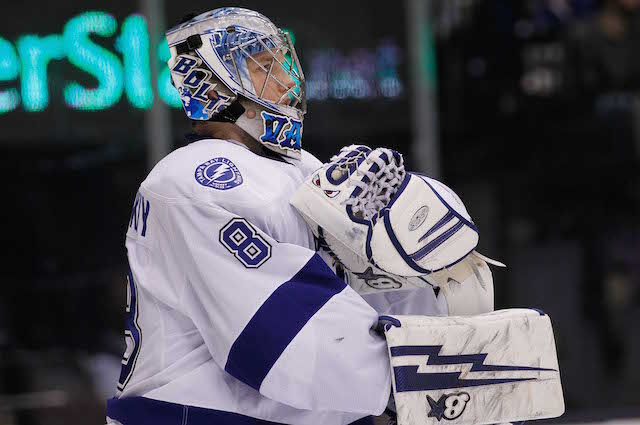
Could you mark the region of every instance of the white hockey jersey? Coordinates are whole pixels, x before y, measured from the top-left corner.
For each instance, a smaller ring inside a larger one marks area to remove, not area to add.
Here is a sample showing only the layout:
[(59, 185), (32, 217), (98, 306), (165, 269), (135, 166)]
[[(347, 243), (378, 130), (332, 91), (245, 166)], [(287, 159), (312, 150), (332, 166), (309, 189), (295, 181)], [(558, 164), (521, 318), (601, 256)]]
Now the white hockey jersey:
[(364, 416), (382, 414), (390, 394), (390, 371), (385, 340), (372, 331), (379, 314), (333, 273), (315, 251), (313, 237), (305, 222), (289, 204), (289, 199), (303, 179), (322, 164), (305, 151), (301, 161), (264, 158), (233, 142), (209, 139), (195, 142), (166, 156), (139, 187), (125, 241), (130, 266), (127, 312), (127, 346), (116, 398), (109, 401), (107, 410), (108, 422), (128, 424), (190, 424), (209, 423), (327, 425), (348, 424)]

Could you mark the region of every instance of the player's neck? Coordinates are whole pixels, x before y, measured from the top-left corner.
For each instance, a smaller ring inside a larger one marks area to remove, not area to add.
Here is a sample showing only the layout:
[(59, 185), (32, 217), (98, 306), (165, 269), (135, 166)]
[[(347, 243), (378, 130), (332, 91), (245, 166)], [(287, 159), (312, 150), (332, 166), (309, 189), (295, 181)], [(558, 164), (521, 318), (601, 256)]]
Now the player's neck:
[(263, 146), (246, 132), (242, 129), (233, 123), (211, 122), (202, 122), (193, 130), (199, 135), (225, 140), (232, 140), (240, 143), (246, 146), (248, 149), (257, 154), (262, 154), (263, 150)]

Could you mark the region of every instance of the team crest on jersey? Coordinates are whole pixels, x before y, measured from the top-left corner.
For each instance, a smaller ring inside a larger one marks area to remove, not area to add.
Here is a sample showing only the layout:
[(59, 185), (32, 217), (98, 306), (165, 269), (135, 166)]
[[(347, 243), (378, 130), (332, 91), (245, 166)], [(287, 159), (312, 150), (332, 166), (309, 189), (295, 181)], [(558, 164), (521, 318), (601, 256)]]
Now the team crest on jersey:
[(261, 115), (264, 127), (260, 140), (265, 143), (276, 145), (282, 148), (296, 151), (300, 151), (303, 128), (302, 122), (286, 116), (262, 111)]
[(199, 165), (196, 169), (195, 174), (195, 178), (198, 183), (204, 186), (220, 190), (227, 190), (238, 186), (243, 183), (243, 179), (239, 170), (233, 162), (226, 158), (222, 157), (217, 157)]

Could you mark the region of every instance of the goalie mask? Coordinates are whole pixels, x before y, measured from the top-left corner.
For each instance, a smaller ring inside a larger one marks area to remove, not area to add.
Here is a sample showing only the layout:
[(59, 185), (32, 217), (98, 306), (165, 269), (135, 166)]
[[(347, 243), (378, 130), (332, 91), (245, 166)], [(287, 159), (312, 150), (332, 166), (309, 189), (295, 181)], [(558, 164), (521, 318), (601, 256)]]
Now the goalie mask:
[[(264, 16), (251, 10), (240, 8), (220, 8), (201, 14), (169, 30), (166, 35), (171, 54), (168, 64), (173, 84), (179, 92), (185, 112), (190, 119), (233, 122), (269, 149), (286, 156), (299, 159), (301, 155), (301, 143), (306, 102), (304, 88), (304, 76), (290, 37)], [(250, 109), (256, 112), (255, 117), (249, 118), (246, 111)], [(211, 96), (212, 89), (217, 96)]]

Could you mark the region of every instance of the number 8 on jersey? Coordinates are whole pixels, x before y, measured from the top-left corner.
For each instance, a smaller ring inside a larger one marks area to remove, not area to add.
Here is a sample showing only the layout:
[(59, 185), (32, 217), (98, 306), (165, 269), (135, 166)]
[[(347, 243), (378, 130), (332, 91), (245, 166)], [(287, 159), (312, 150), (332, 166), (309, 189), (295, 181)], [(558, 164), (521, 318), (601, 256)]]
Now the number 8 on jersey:
[(242, 218), (233, 218), (220, 230), (220, 241), (225, 247), (230, 252), (247, 268), (258, 268), (268, 260), (271, 256), (271, 246), (253, 227), (249, 222)]

